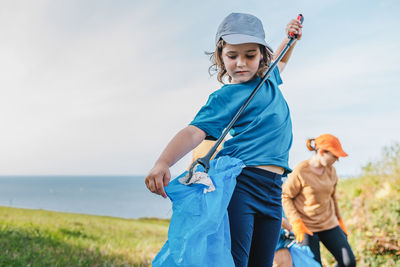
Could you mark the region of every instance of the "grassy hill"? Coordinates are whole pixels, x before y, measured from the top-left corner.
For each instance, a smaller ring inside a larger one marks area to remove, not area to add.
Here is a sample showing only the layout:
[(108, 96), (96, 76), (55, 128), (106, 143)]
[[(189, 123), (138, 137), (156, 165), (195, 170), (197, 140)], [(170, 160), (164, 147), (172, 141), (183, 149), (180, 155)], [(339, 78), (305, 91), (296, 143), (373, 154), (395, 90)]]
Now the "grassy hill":
[[(363, 169), (363, 175), (358, 178), (341, 180), (338, 186), (338, 199), (341, 212), (349, 232), (349, 240), (355, 254), (357, 260), (358, 266), (400, 266), (400, 144), (395, 144), (390, 147), (384, 148), (381, 158), (377, 161), (368, 163)], [(334, 260), (324, 248), (323, 253), (323, 262), (324, 266), (334, 266)]]
[[(152, 260), (166, 240), (169, 221), (156, 219), (142, 219), (136, 220), (55, 212), (9, 208), (0, 207), (0, 266), (150, 266)], [(357, 178), (341, 180), (338, 186), (338, 197), (342, 215), (349, 232), (349, 241), (357, 259), (358, 266), (400, 266), (400, 144), (395, 144), (389, 148), (385, 148), (381, 159), (367, 164), (363, 169), (363, 175)], [(324, 266), (334, 266), (334, 260), (323, 247), (322, 255)]]
[(137, 266), (150, 266), (151, 261), (162, 246), (166, 240), (169, 222), (167, 220), (149, 219), (130, 220), (118, 218), (74, 214), (55, 212), (0, 207), (0, 266)]

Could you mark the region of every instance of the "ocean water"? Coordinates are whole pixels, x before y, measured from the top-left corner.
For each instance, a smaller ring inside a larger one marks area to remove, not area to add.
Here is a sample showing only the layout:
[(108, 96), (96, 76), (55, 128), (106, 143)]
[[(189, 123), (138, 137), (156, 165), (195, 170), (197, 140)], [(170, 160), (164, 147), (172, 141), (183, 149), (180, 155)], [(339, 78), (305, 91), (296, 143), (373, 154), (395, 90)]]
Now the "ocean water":
[(87, 214), (129, 218), (152, 217), (165, 218), (170, 218), (172, 214), (171, 203), (169, 199), (165, 199), (148, 191), (145, 185), (143, 176), (0, 176), (0, 206), (4, 206), (34, 209), (40, 209), (56, 211)]

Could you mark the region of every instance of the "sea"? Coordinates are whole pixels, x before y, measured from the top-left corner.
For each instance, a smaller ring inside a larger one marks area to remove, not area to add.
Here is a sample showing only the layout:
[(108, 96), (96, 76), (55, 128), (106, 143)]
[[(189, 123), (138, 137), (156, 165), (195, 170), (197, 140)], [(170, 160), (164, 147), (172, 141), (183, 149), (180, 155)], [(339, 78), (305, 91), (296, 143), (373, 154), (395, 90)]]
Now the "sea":
[(154, 194), (147, 190), (144, 181), (144, 176), (0, 176), (0, 206), (34, 209), (106, 216), (126, 218), (141, 218), (145, 217), (170, 218), (172, 214), (172, 206), (170, 200)]

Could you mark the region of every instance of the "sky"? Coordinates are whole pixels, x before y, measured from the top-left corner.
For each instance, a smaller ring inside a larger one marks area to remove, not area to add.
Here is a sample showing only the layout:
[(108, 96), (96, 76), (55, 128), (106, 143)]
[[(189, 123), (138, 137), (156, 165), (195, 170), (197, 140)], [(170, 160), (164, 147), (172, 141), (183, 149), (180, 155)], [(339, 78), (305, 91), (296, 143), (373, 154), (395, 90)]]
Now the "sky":
[[(0, 1), (0, 122), (0, 175), (111, 175), (146, 175), (170, 139), (190, 122), (211, 93), (220, 87), (216, 77), (208, 75), (209, 59), (204, 52), (213, 51), (216, 29), (223, 18), (232, 12), (252, 13), (262, 20), (266, 33), (266, 41), (275, 49), (285, 37), (285, 25), (300, 12), (305, 17), (302, 40), (297, 43), (289, 63), (281, 75), (284, 83), (281, 89), (290, 107), (293, 125), (293, 144), (290, 154), (290, 167), (313, 155), (305, 147), (305, 140), (328, 132), (338, 137), (349, 157), (342, 159), (335, 165), (340, 176), (357, 176), (366, 163), (380, 158), (382, 148), (400, 141), (399, 36), (396, 32), (399, 24), (400, 2), (394, 0), (368, 1), (333, 0), (325, 1), (241, 1), (235, 0), (225, 1), (153, 1)], [(180, 174), (189, 164), (189, 154), (170, 169), (173, 174)]]

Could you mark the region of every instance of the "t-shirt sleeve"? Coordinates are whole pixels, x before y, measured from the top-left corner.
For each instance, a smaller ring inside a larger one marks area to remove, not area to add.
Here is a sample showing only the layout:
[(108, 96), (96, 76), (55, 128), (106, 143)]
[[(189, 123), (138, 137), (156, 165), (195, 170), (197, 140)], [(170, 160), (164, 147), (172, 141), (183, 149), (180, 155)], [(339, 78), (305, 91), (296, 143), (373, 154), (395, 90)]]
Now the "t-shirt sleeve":
[(202, 107), (193, 120), (190, 124), (195, 126), (201, 129), (207, 133), (207, 135), (213, 137), (214, 139), (218, 139), (222, 133), (224, 129), (233, 118), (233, 114), (229, 108), (226, 102), (220, 94), (214, 93), (210, 95), (210, 96), (206, 104)]
[(270, 75), (271, 79), (275, 80), (275, 81), (278, 86), (282, 84), (283, 83), (281, 78), (279, 68), (277, 67), (276, 66)]

